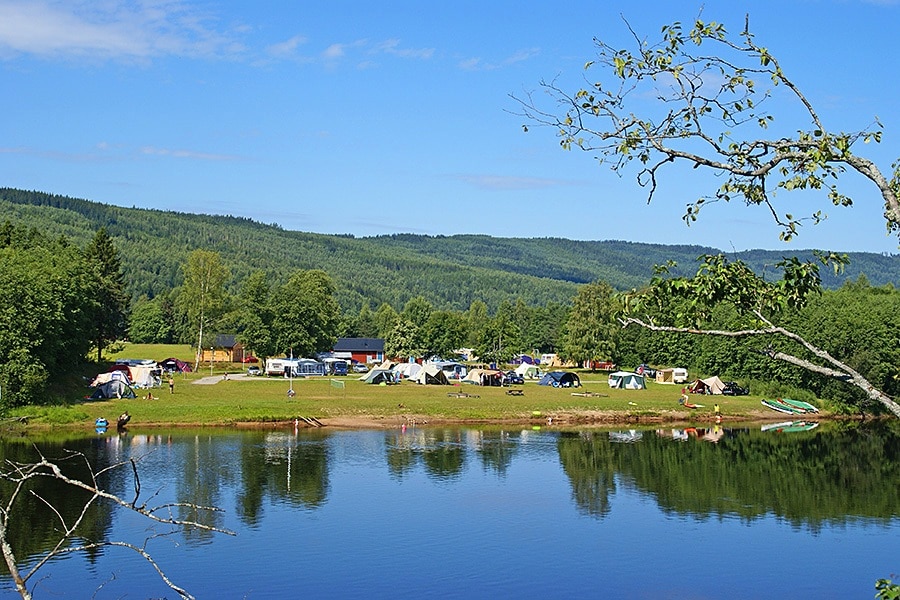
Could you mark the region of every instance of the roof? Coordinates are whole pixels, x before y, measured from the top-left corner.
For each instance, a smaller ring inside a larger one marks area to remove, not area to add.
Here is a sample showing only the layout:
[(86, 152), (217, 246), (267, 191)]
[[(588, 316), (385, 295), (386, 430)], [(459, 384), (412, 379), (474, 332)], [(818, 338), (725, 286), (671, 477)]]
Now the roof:
[(355, 351), (360, 352), (384, 352), (384, 339), (380, 338), (338, 338), (333, 348), (334, 352), (351, 352)]
[(238, 343), (236, 339), (236, 335), (232, 334), (217, 334), (215, 339), (214, 346), (217, 348), (234, 348)]

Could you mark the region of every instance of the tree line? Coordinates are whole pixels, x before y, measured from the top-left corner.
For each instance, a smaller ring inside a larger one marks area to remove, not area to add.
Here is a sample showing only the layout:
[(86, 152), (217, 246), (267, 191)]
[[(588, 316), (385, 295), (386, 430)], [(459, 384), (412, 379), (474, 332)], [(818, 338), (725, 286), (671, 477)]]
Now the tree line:
[[(504, 364), (519, 354), (555, 353), (577, 365), (606, 359), (631, 368), (641, 363), (689, 368), (692, 372), (790, 386), (799, 392), (832, 399), (856, 410), (878, 410), (878, 406), (856, 388), (816, 372), (771, 360), (772, 350), (787, 351), (793, 345), (787, 341), (767, 342), (763, 353), (756, 340), (696, 336), (689, 333), (621, 327), (630, 297), (602, 280), (582, 285), (568, 302), (527, 303), (524, 299), (504, 300), (493, 310), (481, 299), (473, 299), (465, 310), (438, 308), (421, 294), (396, 307), (386, 301), (374, 306), (365, 301), (357, 312), (341, 309), (336, 285), (330, 274), (318, 269), (297, 269), (286, 277), (259, 269), (237, 278), (217, 251), (194, 250), (180, 267), (182, 284), (152, 298), (144, 296), (132, 303), (116, 246), (104, 227), (82, 249), (65, 236), (51, 238), (36, 229), (6, 223), (0, 229), (0, 293), (8, 300), (0, 318), (0, 404), (7, 407), (48, 401), (51, 376), (71, 372), (73, 364), (92, 353), (98, 362), (109, 343), (126, 338), (137, 343), (188, 343), (198, 349), (208, 347), (218, 333), (235, 334), (256, 356), (309, 356), (331, 349), (338, 337), (383, 337), (387, 355), (397, 357), (453, 356), (459, 348), (472, 348), (481, 361)], [(837, 289), (822, 291), (814, 280), (807, 302), (782, 307), (779, 320), (813, 343), (837, 355), (890, 397), (900, 392), (900, 295), (892, 285), (873, 287), (864, 276)], [(675, 285), (660, 295), (659, 281), (640, 292), (657, 294), (655, 305), (643, 303), (643, 317), (658, 323), (690, 315), (696, 299), (677, 293)], [(739, 296), (721, 298), (696, 317), (705, 329), (738, 328), (747, 321)]]

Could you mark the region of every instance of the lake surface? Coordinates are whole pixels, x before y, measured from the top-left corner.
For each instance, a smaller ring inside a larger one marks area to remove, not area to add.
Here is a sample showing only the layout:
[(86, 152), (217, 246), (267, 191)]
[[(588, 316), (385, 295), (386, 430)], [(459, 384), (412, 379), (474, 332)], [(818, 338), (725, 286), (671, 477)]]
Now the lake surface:
[[(825, 424), (811, 431), (761, 431), (759, 426), (689, 430), (584, 430), (412, 428), (382, 431), (292, 431), (154, 430), (43, 442), (38, 445), (47, 457), (62, 456), (64, 449), (81, 450), (97, 467), (137, 458), (142, 502), (190, 502), (224, 509), (207, 522), (235, 531), (235, 536), (186, 530), (148, 540), (146, 547), (170, 578), (199, 598), (773, 598), (873, 598), (875, 580), (900, 572), (900, 429), (893, 423), (868, 426)], [(31, 583), (37, 598), (175, 598), (147, 563), (128, 550), (109, 547), (91, 554), (73, 555), (46, 565)], [(87, 516), (82, 533), (87, 540), (125, 540), (141, 546), (151, 535), (172, 530), (104, 504)], [(53, 516), (32, 500), (16, 518), (9, 537), (22, 556), (35, 556), (55, 542)], [(81, 509), (77, 493), (45, 481), (37, 491), (70, 519)], [(129, 467), (103, 475), (104, 484), (123, 497), (132, 498), (135, 482)], [(24, 461), (33, 455), (32, 440), (3, 440), (0, 449), (6, 460)], [(7, 575), (3, 577), (0, 598), (16, 597)]]

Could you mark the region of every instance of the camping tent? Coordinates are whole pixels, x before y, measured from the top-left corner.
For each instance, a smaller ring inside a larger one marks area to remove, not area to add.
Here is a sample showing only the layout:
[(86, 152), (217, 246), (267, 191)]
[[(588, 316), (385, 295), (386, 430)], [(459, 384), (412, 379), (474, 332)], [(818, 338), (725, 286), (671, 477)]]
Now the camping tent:
[(553, 371), (545, 374), (538, 383), (541, 385), (549, 385), (555, 387), (577, 387), (581, 386), (580, 379), (577, 374), (563, 371)]
[(120, 379), (112, 379), (97, 386), (93, 394), (91, 394), (90, 399), (126, 398), (135, 398), (136, 394), (130, 386)]
[(524, 378), (533, 379), (538, 379), (541, 377), (541, 373), (540, 369), (536, 365), (525, 363), (524, 362), (515, 369), (516, 373)]
[(503, 374), (500, 370), (475, 368), (468, 371), (468, 372), (461, 382), (479, 385), (496, 386), (502, 385)]
[(116, 380), (124, 382), (126, 385), (130, 385), (131, 383), (128, 373), (120, 370), (116, 370), (98, 374), (92, 382), (91, 381), (90, 387), (96, 387), (111, 381)]
[(689, 392), (697, 394), (722, 394), (725, 386), (721, 379), (717, 376), (713, 376), (705, 379), (697, 379), (689, 388)]
[(130, 369), (133, 385), (144, 388), (156, 387), (161, 386), (161, 369), (154, 363), (151, 365), (132, 365)]
[(160, 362), (159, 365), (163, 370), (173, 372), (191, 372), (192, 368), (190, 365), (173, 357), (172, 358), (168, 358)]
[(608, 380), (608, 384), (610, 388), (625, 389), (632, 389), (634, 390), (646, 388), (645, 380), (644, 376), (633, 372), (617, 371), (609, 375)]
[(376, 367), (358, 379), (361, 381), (371, 384), (390, 383), (394, 381), (394, 374), (391, 370), (383, 369)]
[(417, 363), (403, 363), (396, 365), (393, 370), (395, 373), (399, 373), (402, 377), (407, 378), (414, 378), (418, 374), (422, 367)]
[(426, 364), (428, 365), (423, 365), (415, 377), (410, 380), (420, 384), (435, 385), (449, 385), (449, 382), (443, 370), (437, 366), (432, 364)]

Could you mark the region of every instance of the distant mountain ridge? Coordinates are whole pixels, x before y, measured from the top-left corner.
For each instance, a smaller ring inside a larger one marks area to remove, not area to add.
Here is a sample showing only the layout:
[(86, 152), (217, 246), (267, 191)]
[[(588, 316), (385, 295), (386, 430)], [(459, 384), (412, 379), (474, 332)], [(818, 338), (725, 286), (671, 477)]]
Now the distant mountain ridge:
[[(356, 310), (366, 301), (373, 309), (385, 301), (398, 309), (411, 297), (423, 296), (438, 308), (465, 310), (475, 300), (483, 300), (491, 310), (504, 300), (521, 299), (528, 304), (568, 303), (582, 284), (601, 279), (622, 290), (643, 286), (651, 279), (653, 265), (675, 260), (684, 274), (694, 272), (698, 256), (721, 252), (712, 247), (663, 245), (617, 241), (578, 241), (559, 238), (504, 238), (467, 234), (444, 236), (405, 234), (364, 237), (297, 232), (239, 217), (206, 215), (113, 206), (65, 196), (0, 187), (0, 208), (5, 220), (36, 227), (51, 235), (65, 235), (84, 246), (101, 226), (106, 227), (120, 253), (129, 290), (134, 297), (160, 295), (181, 283), (181, 267), (190, 251), (199, 248), (219, 252), (232, 271), (235, 286), (254, 269), (269, 271), (274, 281), (282, 281), (295, 269), (322, 269), (331, 275), (338, 287), (338, 299), (345, 310)], [(872, 285), (900, 284), (900, 255), (848, 253), (851, 263), (841, 276), (823, 268), (823, 283), (832, 289), (863, 274)], [(773, 265), (785, 256), (809, 257), (811, 250), (788, 250), (780, 251), (756, 250), (727, 254), (730, 258), (743, 260), (758, 273), (773, 273)]]

